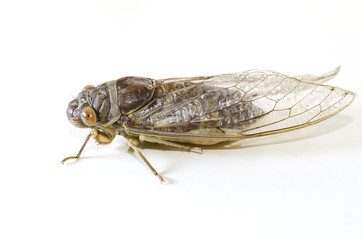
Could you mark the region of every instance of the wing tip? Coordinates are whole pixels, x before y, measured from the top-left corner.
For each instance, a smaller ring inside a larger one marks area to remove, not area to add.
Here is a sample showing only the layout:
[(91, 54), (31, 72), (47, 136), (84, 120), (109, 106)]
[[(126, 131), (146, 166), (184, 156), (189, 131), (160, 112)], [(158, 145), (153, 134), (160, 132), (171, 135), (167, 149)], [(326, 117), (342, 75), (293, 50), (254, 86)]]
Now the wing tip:
[(341, 66), (337, 66), (337, 67), (330, 71), (324, 74), (319, 77), (322, 81), (323, 82), (325, 82), (333, 78), (340, 72)]
[(341, 68), (341, 65), (337, 66), (334, 70), (335, 74), (337, 75), (339, 72)]
[(346, 91), (346, 95), (351, 95), (352, 97), (348, 105), (347, 106), (352, 103), (357, 96), (357, 93), (356, 93), (352, 91)]

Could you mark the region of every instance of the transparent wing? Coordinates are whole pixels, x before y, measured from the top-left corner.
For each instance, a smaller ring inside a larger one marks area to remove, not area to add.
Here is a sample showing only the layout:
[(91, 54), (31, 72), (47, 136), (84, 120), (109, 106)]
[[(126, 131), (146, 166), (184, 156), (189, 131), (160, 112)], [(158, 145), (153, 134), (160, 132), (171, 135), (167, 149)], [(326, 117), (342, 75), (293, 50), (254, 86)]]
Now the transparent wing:
[(130, 131), (136, 134), (140, 134), (156, 136), (175, 136), (187, 138), (221, 138), (227, 140), (234, 140), (238, 138), (260, 136), (294, 130), (314, 124), (330, 117), (341, 111), (354, 100), (354, 93), (335, 87), (318, 84), (329, 79), (337, 74), (338, 70), (319, 77), (308, 75), (296, 77), (291, 77), (272, 71), (251, 70), (240, 73), (228, 74), (206, 77), (171, 79), (164, 80), (162, 84), (168, 84), (175, 81), (182, 82), (184, 87), (158, 97), (148, 105), (138, 111), (131, 116), (135, 120), (134, 125), (130, 127)]
[[(293, 77), (295, 78), (302, 81), (310, 82), (318, 84), (322, 84), (328, 81), (333, 78), (338, 74), (340, 70), (340, 66), (339, 66), (332, 70), (319, 76), (318, 76), (310, 74), (299, 75)], [(215, 76), (208, 76), (188, 77), (172, 78), (162, 79), (158, 80), (165, 83), (172, 82), (182, 81), (185, 82), (190, 82), (205, 81), (205, 80), (217, 77), (230, 77), (227, 75), (238, 75), (238, 73), (234, 74), (227, 74)]]
[(326, 73), (320, 76), (314, 76), (316, 75), (307, 74), (293, 77), (295, 78), (302, 81), (310, 82), (318, 84), (322, 84), (328, 81), (333, 78), (338, 74), (340, 70), (340, 66), (338, 66), (338, 67), (329, 72)]

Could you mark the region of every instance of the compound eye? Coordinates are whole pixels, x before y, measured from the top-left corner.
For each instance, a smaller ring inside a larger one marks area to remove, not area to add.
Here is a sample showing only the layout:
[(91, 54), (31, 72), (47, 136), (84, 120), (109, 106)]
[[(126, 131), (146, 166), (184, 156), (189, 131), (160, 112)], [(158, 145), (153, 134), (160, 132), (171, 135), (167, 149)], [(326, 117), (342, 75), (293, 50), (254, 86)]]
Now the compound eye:
[(83, 89), (83, 91), (87, 91), (88, 89), (96, 87), (93, 85), (86, 85)]
[(84, 124), (91, 127), (95, 125), (97, 120), (95, 111), (90, 107), (87, 106), (83, 108), (81, 112), (81, 118), (84, 123)]

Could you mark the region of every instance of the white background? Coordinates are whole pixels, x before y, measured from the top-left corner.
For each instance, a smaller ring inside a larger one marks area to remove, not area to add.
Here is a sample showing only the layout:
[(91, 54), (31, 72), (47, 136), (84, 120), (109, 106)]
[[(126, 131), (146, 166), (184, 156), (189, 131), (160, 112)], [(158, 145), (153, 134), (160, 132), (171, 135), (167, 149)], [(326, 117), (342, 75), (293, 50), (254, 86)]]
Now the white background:
[(68, 122), (65, 113), (68, 102), (87, 84), (97, 84), (124, 76), (133, 75), (156, 78), (205, 75), (236, 72), (252, 68), (274, 70), (290, 75), (309, 73), (319, 74), (341, 65), (341, 73), (330, 83), (362, 94), (362, 5), (360, 0), (330, 1), (256, 1), (163, 1), (69, 0), (59, 1), (19, 1), (0, 2), (1, 155), (0, 172), (0, 239), (350, 239), (362, 239), (362, 139), (362, 102), (360, 97), (345, 111), (324, 123), (283, 136), (239, 143), (232, 147), (222, 145), (206, 149), (203, 154), (181, 152), (151, 144), (143, 144), (143, 152), (156, 169), (170, 182), (162, 186), (126, 146), (125, 140), (119, 137), (110, 146), (100, 147), (90, 141), (81, 160), (63, 166), (59, 163), (64, 157), (76, 154), (88, 132), (71, 126)]

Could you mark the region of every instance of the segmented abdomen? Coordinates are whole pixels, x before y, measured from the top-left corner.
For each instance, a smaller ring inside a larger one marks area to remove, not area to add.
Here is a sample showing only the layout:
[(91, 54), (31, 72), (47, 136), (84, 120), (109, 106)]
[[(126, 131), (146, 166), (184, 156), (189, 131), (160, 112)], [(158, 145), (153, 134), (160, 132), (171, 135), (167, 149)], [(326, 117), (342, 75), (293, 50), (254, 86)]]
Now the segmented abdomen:
[[(262, 113), (261, 109), (255, 106), (250, 102), (241, 101), (244, 93), (236, 88), (222, 88), (213, 86), (206, 83), (201, 84), (197, 84), (190, 82), (174, 82), (173, 85), (177, 90), (164, 91), (170, 93), (155, 98), (155, 100), (132, 116), (138, 126), (143, 126), (150, 129), (168, 132), (186, 132), (192, 130), (211, 128), (221, 128), (240, 129), (244, 126), (249, 124), (248, 120), (260, 116)], [(158, 88), (166, 89), (170, 89), (170, 83), (167, 83), (168, 86), (161, 86)]]

